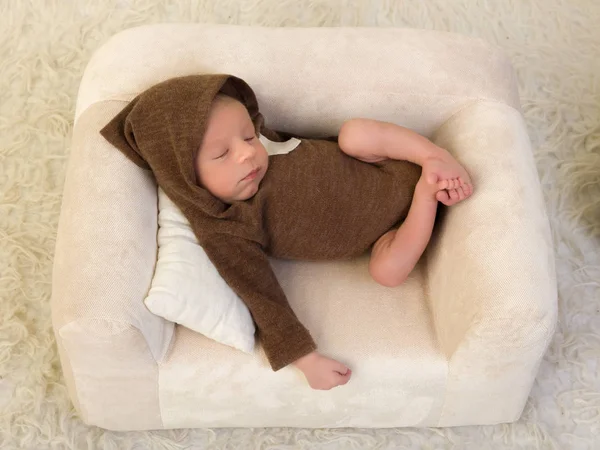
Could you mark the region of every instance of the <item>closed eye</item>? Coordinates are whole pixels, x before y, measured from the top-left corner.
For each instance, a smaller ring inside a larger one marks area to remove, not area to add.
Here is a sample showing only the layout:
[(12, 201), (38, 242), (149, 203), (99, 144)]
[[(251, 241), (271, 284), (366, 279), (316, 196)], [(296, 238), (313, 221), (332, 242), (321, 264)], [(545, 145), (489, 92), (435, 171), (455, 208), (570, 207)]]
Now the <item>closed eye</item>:
[(249, 142), (253, 140), (253, 138), (254, 140), (256, 136), (251, 136), (253, 137), (246, 138), (245, 141)]
[(216, 158), (214, 159), (220, 159), (224, 157), (228, 154), (229, 150), (230, 149), (226, 149), (223, 153)]

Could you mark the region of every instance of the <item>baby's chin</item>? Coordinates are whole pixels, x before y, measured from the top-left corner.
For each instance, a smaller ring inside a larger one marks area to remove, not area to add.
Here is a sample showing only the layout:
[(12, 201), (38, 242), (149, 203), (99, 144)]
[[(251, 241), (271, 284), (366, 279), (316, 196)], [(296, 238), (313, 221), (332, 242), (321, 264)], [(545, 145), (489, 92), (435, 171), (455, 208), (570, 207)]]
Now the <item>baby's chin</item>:
[(219, 197), (218, 198), (225, 203), (230, 204), (236, 201), (245, 201), (250, 199), (255, 196), (259, 188), (260, 182), (256, 182), (258, 183), (253, 183), (249, 184), (242, 189), (231, 197), (227, 198), (227, 199)]
[(261, 182), (256, 182), (258, 183), (252, 183), (247, 186), (237, 197), (236, 200), (239, 201), (243, 201), (248, 200), (255, 196), (258, 191), (259, 186)]
[(252, 181), (247, 184), (235, 197), (235, 201), (243, 201), (248, 200), (255, 196), (259, 189), (261, 183), (264, 177), (265, 171), (260, 171), (262, 172), (259, 177)]

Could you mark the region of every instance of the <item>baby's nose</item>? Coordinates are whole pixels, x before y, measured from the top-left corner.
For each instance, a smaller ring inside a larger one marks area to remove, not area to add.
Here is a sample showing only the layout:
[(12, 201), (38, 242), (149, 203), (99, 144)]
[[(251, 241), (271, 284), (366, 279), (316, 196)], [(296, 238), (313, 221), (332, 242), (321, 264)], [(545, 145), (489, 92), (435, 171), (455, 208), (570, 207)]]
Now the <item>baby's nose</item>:
[(244, 141), (243, 141), (239, 144), (238, 151), (238, 158), (239, 162), (243, 162), (250, 158), (254, 157), (255, 150), (254, 146)]

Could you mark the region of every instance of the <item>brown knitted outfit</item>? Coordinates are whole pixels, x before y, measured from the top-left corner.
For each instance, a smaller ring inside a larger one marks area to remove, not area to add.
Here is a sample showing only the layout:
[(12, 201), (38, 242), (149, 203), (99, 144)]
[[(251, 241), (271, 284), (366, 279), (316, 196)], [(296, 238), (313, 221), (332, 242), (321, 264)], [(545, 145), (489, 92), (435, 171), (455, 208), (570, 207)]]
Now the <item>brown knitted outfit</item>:
[[(356, 257), (369, 249), (380, 236), (402, 222), (407, 215), (421, 168), (409, 162), (392, 160), (371, 164), (360, 161), (343, 153), (334, 139), (309, 139), (268, 129), (264, 125), (253, 90), (241, 79), (228, 75), (194, 75), (167, 80), (150, 88), (133, 100), (101, 130), (101, 134), (140, 167), (151, 170), (160, 186), (187, 218), (200, 244), (223, 278), (247, 305), (255, 322), (258, 335), (272, 368), (276, 371), (317, 348), (309, 332), (296, 317), (270, 266), (267, 255), (285, 259), (326, 260)], [(246, 106), (257, 131), (272, 141), (282, 142), (293, 136), (301, 139), (301, 144), (288, 154), (270, 156), (268, 169), (255, 196), (248, 200), (225, 204), (196, 183), (194, 160), (202, 141), (213, 99), (219, 91), (238, 99)]]

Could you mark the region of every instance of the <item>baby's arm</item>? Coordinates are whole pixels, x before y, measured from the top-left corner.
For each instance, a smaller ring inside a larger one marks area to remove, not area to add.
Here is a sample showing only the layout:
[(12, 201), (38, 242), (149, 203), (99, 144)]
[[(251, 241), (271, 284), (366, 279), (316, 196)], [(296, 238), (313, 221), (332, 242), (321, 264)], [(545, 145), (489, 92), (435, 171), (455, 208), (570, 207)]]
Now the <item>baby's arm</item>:
[(405, 220), (397, 230), (392, 230), (383, 235), (375, 244), (372, 251), (369, 270), (374, 280), (385, 286), (394, 287), (403, 283), (412, 271), (423, 253), (431, 237), (437, 210), (436, 190), (422, 176), (417, 184), (409, 212)]
[(215, 234), (210, 236), (202, 246), (222, 277), (244, 302), (247, 306), (256, 324), (257, 333), (272, 369), (276, 371), (292, 363), (304, 373), (310, 386), (316, 389), (327, 389), (347, 383), (351, 375), (351, 370), (341, 363), (322, 355), (316, 351), (316, 345), (309, 332), (297, 318), (275, 276), (266, 255), (258, 244), (232, 235)]
[(217, 233), (208, 237), (202, 245), (207, 254), (222, 277), (232, 289), (244, 302), (248, 308), (256, 325), (257, 333), (272, 369), (277, 371), (300, 358), (316, 350), (316, 345), (309, 332), (299, 320), (289, 304), (285, 295), (271, 268), (270, 263), (266, 255), (257, 243), (233, 235)]

